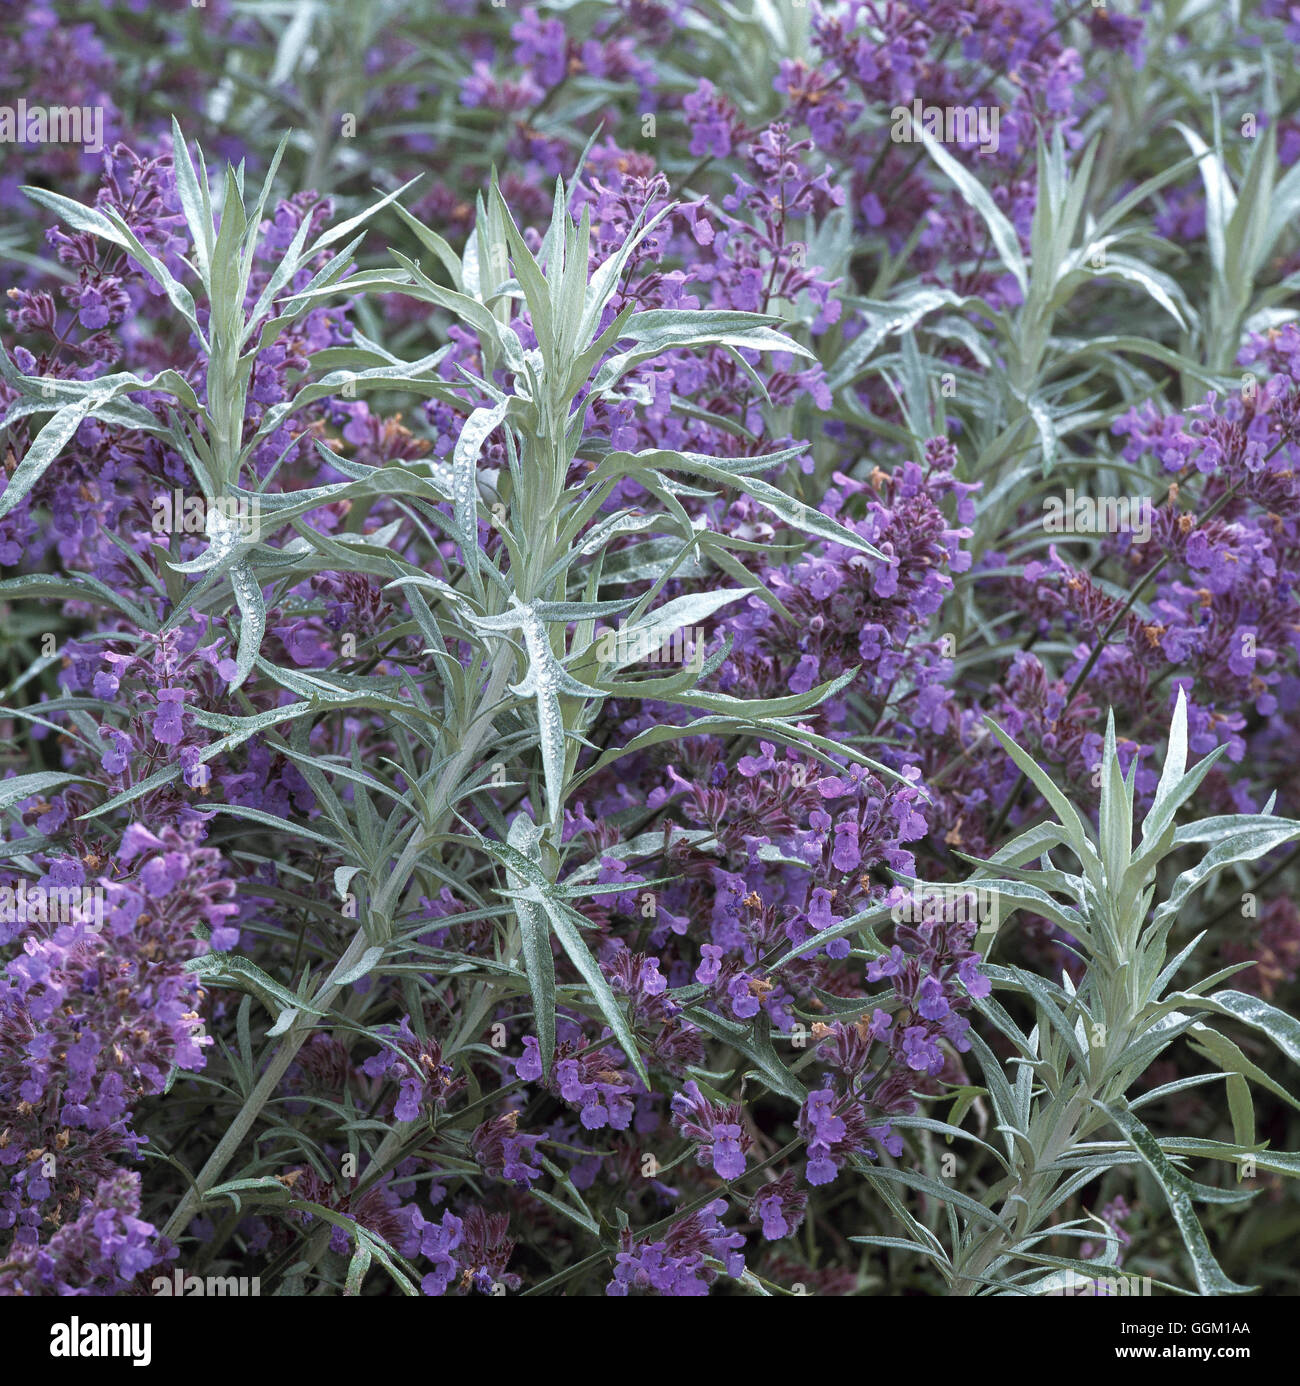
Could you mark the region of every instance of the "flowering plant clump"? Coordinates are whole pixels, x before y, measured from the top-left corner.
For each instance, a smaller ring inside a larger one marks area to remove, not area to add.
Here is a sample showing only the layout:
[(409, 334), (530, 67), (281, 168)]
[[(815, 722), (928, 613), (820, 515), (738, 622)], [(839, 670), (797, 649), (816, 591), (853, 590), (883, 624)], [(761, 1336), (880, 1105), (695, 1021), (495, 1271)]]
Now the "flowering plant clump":
[(16, 0), (0, 12), (0, 247), (8, 309), (0, 346), (0, 1296), (153, 1296), (190, 1276), (253, 1277), (265, 1296), (1285, 1295), (1299, 1291), (1300, 954), (1300, 140), (1297, 12), (1271, 0), (1249, 7), (943, 0), (249, 5)]

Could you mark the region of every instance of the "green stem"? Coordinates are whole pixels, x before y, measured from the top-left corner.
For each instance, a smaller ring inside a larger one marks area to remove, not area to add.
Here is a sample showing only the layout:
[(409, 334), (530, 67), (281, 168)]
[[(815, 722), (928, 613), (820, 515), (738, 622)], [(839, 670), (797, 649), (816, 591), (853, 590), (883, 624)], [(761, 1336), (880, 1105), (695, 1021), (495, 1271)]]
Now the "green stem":
[[(301, 1010), (279, 1042), (265, 1071), (164, 1228), (164, 1234), (175, 1241), (196, 1214), (206, 1194), (219, 1180), (314, 1027), (314, 1017)], [(461, 749), (448, 762), (431, 796), (430, 836), (440, 831), (449, 812), (449, 796), (492, 728), (498, 705), (513, 666), (514, 651), (503, 642), (495, 656), (489, 680), (473, 718), (461, 739)], [(428, 838), (414, 822), (404, 849), (391, 875), (377, 893), (372, 905), (372, 915), (387, 922), (392, 905), (405, 890)], [(359, 926), (349, 945), (311, 1001), (315, 1011), (327, 1013), (342, 989), (339, 979), (358, 965), (371, 942), (366, 929)]]

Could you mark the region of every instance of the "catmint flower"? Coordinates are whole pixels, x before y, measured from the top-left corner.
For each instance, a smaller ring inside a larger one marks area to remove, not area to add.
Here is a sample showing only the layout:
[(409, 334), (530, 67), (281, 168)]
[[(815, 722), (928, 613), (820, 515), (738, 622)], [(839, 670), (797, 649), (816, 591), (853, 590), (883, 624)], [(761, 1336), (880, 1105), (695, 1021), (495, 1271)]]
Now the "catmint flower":
[(695, 1158), (699, 1164), (712, 1167), (719, 1177), (725, 1179), (736, 1179), (745, 1171), (745, 1152), (752, 1146), (752, 1139), (742, 1126), (740, 1105), (734, 1103), (723, 1107), (703, 1097), (695, 1081), (688, 1081), (681, 1092), (673, 1096), (671, 1103), (673, 1125), (686, 1138), (699, 1143)]
[(164, 688), (158, 691), (158, 706), (152, 726), (154, 738), (161, 743), (171, 746), (178, 746), (184, 738), (183, 714), (184, 710), (184, 700), (189, 690), (182, 688)]
[(934, 976), (924, 978), (921, 984), (918, 1006), (919, 1015), (928, 1020), (940, 1020), (949, 1014), (950, 1008), (942, 982)]
[(406, 1014), (397, 1026), (381, 1027), (380, 1031), (389, 1041), (381, 1051), (364, 1062), (363, 1071), (372, 1078), (391, 1076), (398, 1081), (398, 1092), (392, 1109), (394, 1118), (401, 1122), (417, 1120), (424, 1106), (442, 1107), (467, 1085), (464, 1077), (455, 1077), (451, 1066), (443, 1062), (441, 1043), (435, 1039), (418, 1040), (411, 1027), (410, 1016)]
[(717, 1274), (707, 1263), (706, 1258), (722, 1262), (725, 1273), (734, 1278), (744, 1273), (744, 1259), (740, 1251), (745, 1239), (742, 1233), (728, 1233), (718, 1220), (728, 1209), (726, 1199), (718, 1199), (673, 1224), (659, 1241), (638, 1242), (629, 1228), (621, 1234), (621, 1248), (617, 1255), (613, 1277), (606, 1287), (606, 1295), (622, 1297), (635, 1292), (652, 1292), (668, 1296), (696, 1297), (706, 1295)]
[(972, 954), (961, 959), (958, 965), (958, 977), (972, 998), (979, 999), (987, 996), (991, 993), (992, 985), (991, 981), (980, 969), (980, 960), (978, 955)]
[(536, 1148), (542, 1136), (517, 1133), (518, 1112), (510, 1111), (500, 1116), (491, 1118), (478, 1126), (470, 1138), (470, 1151), (484, 1172), (501, 1177), (524, 1189), (529, 1188), (542, 1172)]
[(699, 983), (705, 985), (712, 985), (719, 978), (723, 954), (723, 950), (720, 946), (712, 944), (703, 944), (701, 948), (702, 959), (695, 972), (695, 980)]
[(748, 1214), (751, 1221), (760, 1225), (765, 1240), (772, 1241), (795, 1235), (803, 1221), (807, 1203), (807, 1193), (796, 1187), (797, 1177), (793, 1170), (788, 1172), (764, 1186), (749, 1203)]
[(917, 1072), (926, 1072), (932, 1075), (938, 1074), (943, 1069), (943, 1055), (933, 1040), (928, 1029), (923, 1026), (913, 1026), (905, 1028), (903, 1043), (903, 1055), (908, 1067)]
[(515, 1068), (516, 1078), (525, 1081), (536, 1081), (542, 1078), (543, 1064), (538, 1040), (531, 1035), (523, 1040), (524, 1054), (516, 1061)]

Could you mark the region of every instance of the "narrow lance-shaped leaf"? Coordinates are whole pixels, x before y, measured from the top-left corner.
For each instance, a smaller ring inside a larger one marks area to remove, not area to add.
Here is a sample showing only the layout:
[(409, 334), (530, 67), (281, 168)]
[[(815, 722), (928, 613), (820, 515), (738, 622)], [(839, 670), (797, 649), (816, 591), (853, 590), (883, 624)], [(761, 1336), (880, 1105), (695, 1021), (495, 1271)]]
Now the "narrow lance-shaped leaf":
[(919, 134), (935, 163), (956, 186), (961, 195), (980, 215), (988, 228), (991, 240), (1002, 262), (1014, 276), (1023, 296), (1028, 294), (1028, 275), (1018, 236), (1012, 224), (995, 204), (989, 191), (956, 159), (926, 131), (920, 129)]
[(211, 953), (184, 963), (184, 969), (201, 977), (208, 985), (233, 987), (256, 996), (277, 1019), (285, 1009), (302, 1010), (317, 1016), (324, 1013), (270, 977), (248, 958), (229, 953)]
[[(787, 525), (801, 532), (857, 551), (883, 562), (886, 558), (877, 548), (853, 530), (758, 477), (729, 469), (725, 459), (661, 450), (653, 450), (636, 454), (610, 453), (602, 464), (601, 471), (623, 468), (629, 474), (656, 469), (686, 472), (742, 491)], [(788, 457), (788, 452), (768, 459), (747, 459), (752, 463), (774, 465)]]
[(231, 692), (240, 687), (251, 671), (259, 652), (265, 632), (266, 618), (265, 606), (260, 585), (252, 567), (246, 560), (233, 566), (230, 574), (232, 586), (241, 614), (241, 622), (235, 672), (228, 687)]
[(1190, 1259), (1198, 1288), (1203, 1295), (1248, 1294), (1254, 1287), (1237, 1284), (1226, 1276), (1214, 1257), (1192, 1206), (1193, 1196), (1204, 1202), (1240, 1203), (1252, 1197), (1251, 1193), (1216, 1189), (1194, 1183), (1175, 1168), (1150, 1132), (1128, 1109), (1115, 1104), (1097, 1103), (1119, 1129), (1152, 1173), (1164, 1196), (1181, 1234)]
[(529, 665), (525, 679), (510, 689), (519, 697), (532, 696), (536, 703), (539, 741), (546, 787), (548, 817), (552, 823), (558, 822), (563, 803), (566, 756), (566, 736), (560, 694), (601, 699), (605, 696), (600, 690), (578, 682), (562, 666), (551, 648), (546, 625), (532, 605), (523, 605), (513, 598), (515, 605), (511, 611), (489, 618), (470, 617), (472, 623), (484, 630), (522, 629)]
[(45, 794), (66, 784), (81, 779), (79, 775), (56, 772), (35, 772), (0, 780), (0, 810), (29, 797)]
[(1294, 1063), (1300, 1066), (1300, 1021), (1256, 996), (1234, 990), (1224, 990), (1207, 997), (1196, 997), (1181, 993), (1171, 995), (1167, 1000), (1211, 1010), (1236, 1019), (1266, 1034), (1284, 1055)]
[[(508, 870), (507, 879), (516, 892), (511, 899), (520, 926), (523, 955), (533, 1001), (535, 1022), (544, 1078), (549, 1077), (556, 1043), (554, 956), (552, 952), (547, 915), (537, 899), (529, 897), (524, 888), (526, 884), (516, 873)], [(508, 841), (519, 853), (534, 858), (541, 832), (522, 809), (510, 825)]]
[[(609, 635), (616, 636), (613, 661), (606, 661), (602, 653), (602, 663), (610, 663), (615, 670), (644, 659), (656, 651), (679, 630), (690, 631), (696, 622), (707, 618), (724, 606), (751, 595), (750, 589), (721, 589), (691, 594), (671, 600), (643, 616), (637, 621)], [(603, 647), (597, 639), (598, 652)], [(697, 658), (702, 658), (702, 652), (697, 652)]]
[(453, 457), (453, 482), (454, 512), (465, 564), (470, 573), (476, 592), (481, 593), (482, 585), (479, 575), (480, 561), (477, 520), (477, 462), (483, 446), (490, 434), (505, 419), (511, 401), (504, 399), (491, 406), (476, 408), (468, 417), (455, 446)]
[(539, 892), (540, 902), (550, 920), (553, 929), (570, 960), (589, 986), (596, 1004), (638, 1075), (649, 1090), (650, 1082), (642, 1061), (638, 1044), (615, 996), (581, 933), (578, 922), (582, 918), (564, 903)]
[(88, 397), (63, 407), (49, 420), (29, 446), (21, 462), (10, 477), (0, 498), (0, 517), (6, 515), (25, 498), (76, 432), (97, 400)]

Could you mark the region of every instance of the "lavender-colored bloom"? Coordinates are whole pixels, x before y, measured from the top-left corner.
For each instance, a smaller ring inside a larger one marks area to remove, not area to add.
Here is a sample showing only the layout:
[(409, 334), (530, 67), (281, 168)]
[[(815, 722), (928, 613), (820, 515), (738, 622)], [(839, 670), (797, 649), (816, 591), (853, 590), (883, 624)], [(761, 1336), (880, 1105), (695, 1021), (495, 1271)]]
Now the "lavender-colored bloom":
[(705, 1098), (694, 1081), (688, 1081), (681, 1092), (673, 1096), (671, 1103), (673, 1124), (684, 1137), (699, 1143), (696, 1153), (697, 1163), (711, 1167), (722, 1179), (736, 1179), (745, 1171), (745, 1153), (752, 1145), (752, 1139), (741, 1123), (741, 1107), (737, 1104), (719, 1105)]

